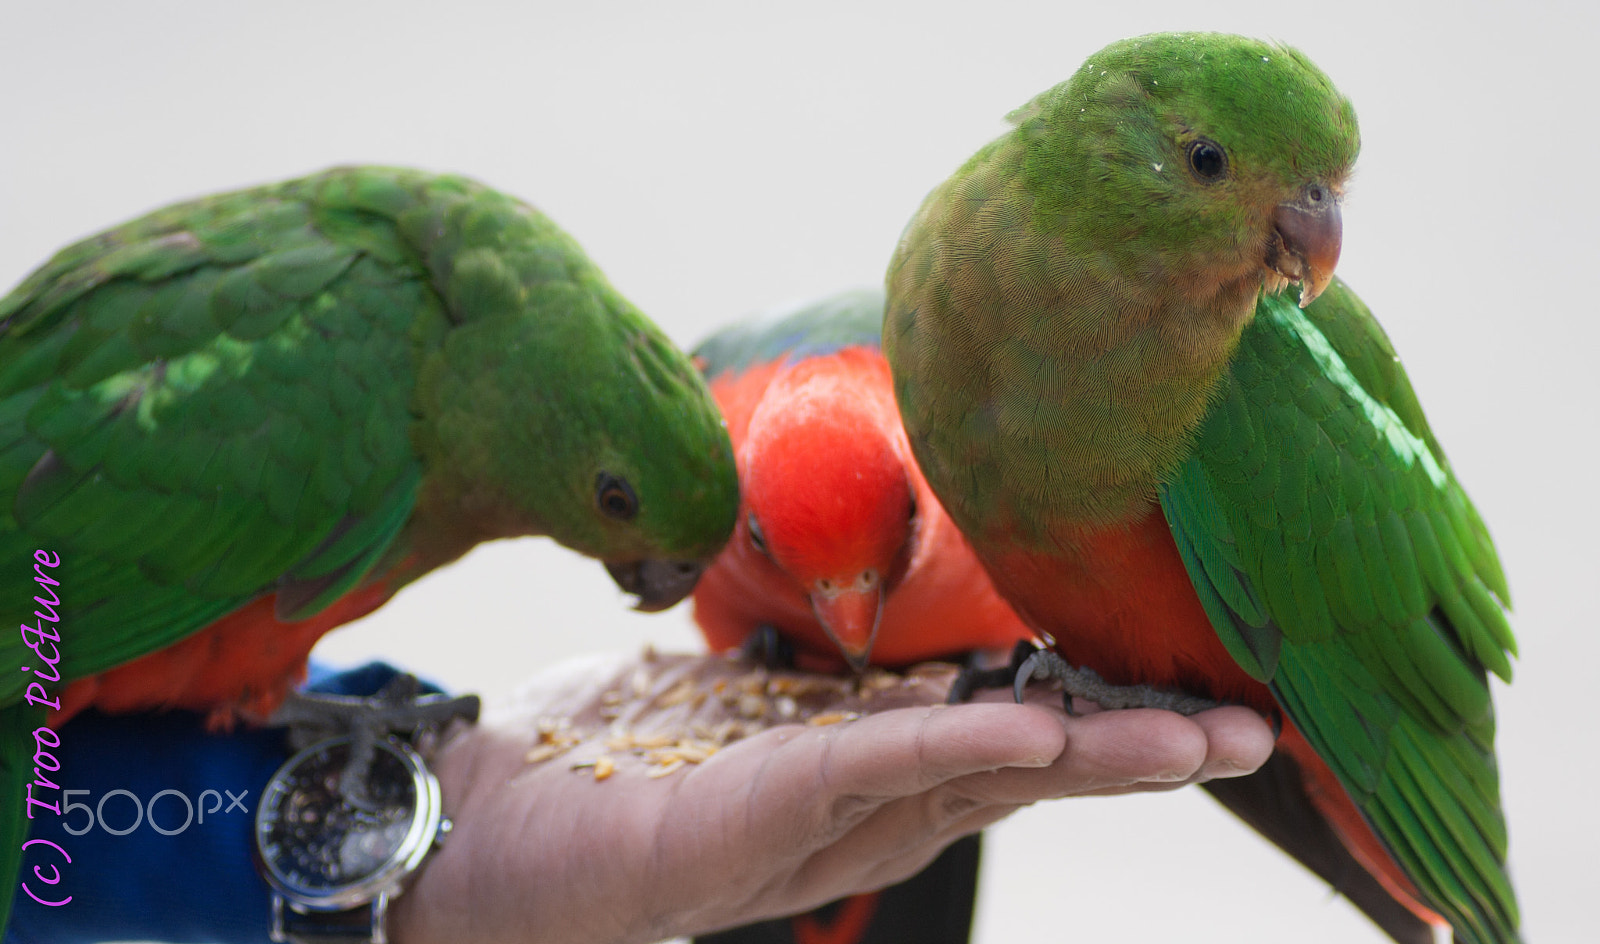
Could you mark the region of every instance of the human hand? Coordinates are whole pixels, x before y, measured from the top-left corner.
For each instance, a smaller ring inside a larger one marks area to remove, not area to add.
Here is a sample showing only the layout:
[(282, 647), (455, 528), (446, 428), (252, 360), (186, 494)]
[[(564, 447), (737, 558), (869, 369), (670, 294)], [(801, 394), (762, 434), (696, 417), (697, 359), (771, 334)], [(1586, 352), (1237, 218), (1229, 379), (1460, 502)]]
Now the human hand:
[[(753, 671), (749, 664), (718, 656), (648, 656), (569, 663), (537, 678), (508, 704), (489, 709), (477, 726), (459, 729), (433, 760), (455, 830), (390, 912), (391, 937), (400, 944), (439, 942), (645, 942), (700, 933), (807, 910), (836, 898), (884, 887), (917, 873), (951, 842), (1040, 799), (1170, 789), (1195, 781), (1249, 773), (1266, 760), (1274, 741), (1268, 724), (1250, 710), (1231, 706), (1189, 717), (1153, 710), (1092, 712), (1073, 717), (1046, 703), (942, 705), (953, 670), (917, 672), (903, 681), (878, 675), (859, 687), (809, 676)], [(825, 725), (777, 722), (822, 721), (869, 711), (858, 718)]]

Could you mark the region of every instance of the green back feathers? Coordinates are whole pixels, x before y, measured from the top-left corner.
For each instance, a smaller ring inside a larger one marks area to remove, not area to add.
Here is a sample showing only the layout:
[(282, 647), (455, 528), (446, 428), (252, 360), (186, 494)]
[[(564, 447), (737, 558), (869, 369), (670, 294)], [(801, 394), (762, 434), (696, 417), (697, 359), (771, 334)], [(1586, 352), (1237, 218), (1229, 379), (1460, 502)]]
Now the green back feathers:
[[(409, 377), (414, 371), (410, 324), (438, 306), (415, 275), (327, 237), (317, 227), (312, 206), (281, 185), (173, 206), (64, 249), (0, 303), (0, 552), (19, 560), (41, 546), (60, 554), (73, 631), (62, 644), (68, 678), (93, 673), (175, 641), (265, 591), (286, 591), (301, 604), (322, 603), (353, 584), (396, 535), (413, 503), (421, 469), (409, 443)], [(21, 600), (28, 574), (0, 576)], [(17, 697), (13, 681), (0, 686), (0, 704)]]
[(884, 295), (881, 289), (861, 289), (839, 293), (819, 301), (802, 303), (799, 307), (784, 308), (750, 322), (741, 322), (718, 331), (695, 348), (693, 355), (707, 380), (713, 380), (727, 372), (738, 372), (784, 357), (796, 360), (823, 355), (850, 346), (879, 347), (883, 319)]
[[(464, 179), (394, 169), (353, 168), (169, 207), (66, 248), (0, 303), (0, 557), (22, 561), (40, 546), (61, 554), (73, 625), (63, 665), (70, 678), (100, 671), (181, 638), (262, 593), (278, 592), (279, 614), (294, 619), (315, 612), (378, 568), (408, 559), (399, 583), (462, 553), (478, 540), (515, 533), (545, 533), (586, 553), (615, 560), (709, 557), (725, 538), (738, 506), (732, 456), (718, 413), (688, 360), (611, 288), (570, 238), (530, 207)], [(627, 477), (640, 506), (631, 520), (609, 518), (597, 507), (596, 478), (602, 470)], [(31, 573), (0, 574), (13, 599), (31, 598)], [(20, 697), (19, 681), (0, 682), (0, 705)], [(15, 636), (0, 649), (20, 659)]]

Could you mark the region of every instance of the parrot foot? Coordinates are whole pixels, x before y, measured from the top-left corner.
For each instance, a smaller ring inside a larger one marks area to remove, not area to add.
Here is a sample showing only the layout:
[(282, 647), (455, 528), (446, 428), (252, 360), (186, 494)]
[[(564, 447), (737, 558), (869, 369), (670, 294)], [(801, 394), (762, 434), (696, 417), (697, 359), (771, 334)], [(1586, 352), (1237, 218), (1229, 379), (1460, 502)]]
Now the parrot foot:
[(969, 655), (953, 681), (946, 699), (947, 704), (961, 704), (969, 700), (975, 692), (987, 689), (1010, 687), (1024, 663), (1038, 650), (1033, 643), (1024, 640), (1016, 642), (1007, 665), (991, 668), (984, 666), (981, 652), (975, 652)]
[(757, 626), (746, 639), (740, 650), (741, 656), (769, 670), (788, 671), (796, 669), (796, 654), (792, 644), (773, 625), (764, 623)]
[(296, 751), (331, 737), (348, 734), (352, 739), (350, 758), (340, 776), (340, 796), (358, 809), (371, 810), (376, 808), (368, 790), (368, 774), (377, 741), (391, 733), (406, 734), (425, 755), (431, 746), (431, 736), (455, 718), (476, 722), (481, 704), (477, 696), (420, 695), (420, 684), (414, 675), (399, 674), (374, 695), (367, 697), (291, 692), (267, 723), (289, 727), (289, 742)]
[(1074, 714), (1071, 705), (1074, 696), (1095, 702), (1105, 709), (1154, 708), (1190, 715), (1221, 706), (1220, 702), (1144, 685), (1126, 686), (1111, 685), (1088, 667), (1074, 667), (1052, 650), (1040, 649), (1029, 655), (1017, 671), (1013, 685), (1015, 700), (1021, 704), (1026, 683), (1035, 680), (1059, 679), (1063, 684), (1067, 714)]

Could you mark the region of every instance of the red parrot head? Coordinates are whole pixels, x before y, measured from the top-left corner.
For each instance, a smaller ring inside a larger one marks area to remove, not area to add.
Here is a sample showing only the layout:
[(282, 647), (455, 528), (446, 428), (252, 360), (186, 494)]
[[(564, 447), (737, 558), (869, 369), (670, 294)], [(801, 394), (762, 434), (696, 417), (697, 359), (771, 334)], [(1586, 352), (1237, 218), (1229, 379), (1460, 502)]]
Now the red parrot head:
[(852, 667), (860, 672), (868, 663), (886, 597), (907, 570), (916, 529), (916, 503), (909, 454), (892, 399), (866, 389), (859, 372), (884, 369), (875, 352), (846, 350), (833, 357), (803, 360), (775, 378), (751, 418), (740, 456), (744, 486), (745, 514), (734, 539), (745, 542), (793, 580), (807, 598), (818, 622)]

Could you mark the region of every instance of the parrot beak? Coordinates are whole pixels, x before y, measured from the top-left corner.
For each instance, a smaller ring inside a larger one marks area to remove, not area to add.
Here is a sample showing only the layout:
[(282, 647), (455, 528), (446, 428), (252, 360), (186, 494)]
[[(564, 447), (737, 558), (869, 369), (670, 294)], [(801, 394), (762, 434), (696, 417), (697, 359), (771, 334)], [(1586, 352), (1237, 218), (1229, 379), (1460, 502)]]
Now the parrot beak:
[(1331, 280), (1340, 255), (1342, 235), (1342, 219), (1337, 195), (1327, 186), (1315, 184), (1307, 187), (1298, 200), (1278, 205), (1274, 214), (1274, 224), (1265, 259), (1266, 265), (1280, 276), (1301, 283), (1300, 307), (1304, 308), (1320, 295)]
[(619, 563), (605, 562), (605, 567), (619, 587), (625, 592), (636, 595), (638, 600), (634, 608), (644, 612), (657, 612), (673, 606), (690, 594), (707, 565), (703, 562), (646, 559)]
[(884, 597), (882, 584), (874, 570), (865, 572), (850, 585), (843, 588), (817, 586), (809, 596), (815, 615), (854, 671), (860, 674), (867, 667), (881, 618)]

